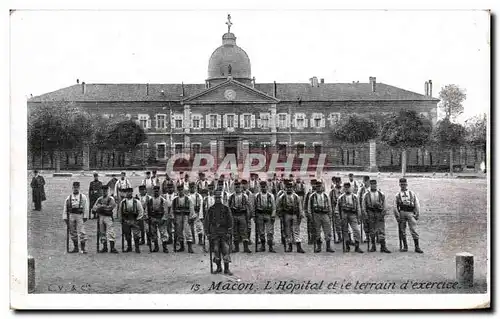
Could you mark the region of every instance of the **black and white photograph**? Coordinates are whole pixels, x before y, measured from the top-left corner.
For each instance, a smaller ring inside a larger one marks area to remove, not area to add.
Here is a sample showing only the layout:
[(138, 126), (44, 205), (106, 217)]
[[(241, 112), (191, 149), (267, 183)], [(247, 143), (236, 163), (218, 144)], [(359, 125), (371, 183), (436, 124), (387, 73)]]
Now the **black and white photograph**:
[(491, 295), (490, 220), (490, 41), (491, 12), (486, 10), (280, 10), (12, 10), (10, 18), (11, 113), (11, 175), (11, 186), (17, 190), (11, 197), (11, 307), (17, 309), (453, 309), (489, 308)]

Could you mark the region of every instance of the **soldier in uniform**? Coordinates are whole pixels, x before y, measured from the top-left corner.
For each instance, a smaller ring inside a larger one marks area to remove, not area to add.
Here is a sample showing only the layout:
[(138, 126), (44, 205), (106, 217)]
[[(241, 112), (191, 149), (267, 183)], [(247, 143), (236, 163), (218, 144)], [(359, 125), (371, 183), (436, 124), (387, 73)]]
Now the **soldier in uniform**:
[(227, 206), (228, 204), (229, 195), (231, 195), (226, 191), (225, 190), (223, 176), (222, 174), (222, 179), (219, 179), (218, 182), (216, 189), (220, 190), (221, 192), (222, 203)]
[(169, 245), (173, 243), (174, 221), (174, 217), (172, 207), (173, 199), (178, 195), (173, 191), (175, 191), (174, 186), (174, 184), (172, 180), (168, 179), (168, 181), (166, 185), (165, 186), (165, 194), (162, 196), (165, 198), (166, 202), (166, 212), (168, 217), (167, 222), (167, 228), (168, 238), (167, 245)]
[(304, 205), (303, 207), (305, 194), (305, 185), (303, 181), (301, 180), (300, 176), (297, 176), (293, 190), (299, 197), (302, 210), (304, 210)]
[(198, 180), (196, 185), (197, 191), (200, 194), (204, 197), (207, 195), (208, 191), (208, 186), (209, 184), (208, 179), (207, 181), (205, 175), (202, 171), (200, 174), (199, 172), (199, 180)]
[(116, 182), (114, 190), (115, 197), (118, 203), (121, 203), (121, 200), (126, 197), (126, 189), (127, 189), (132, 187), (130, 182), (126, 177), (126, 172), (122, 170), (120, 179)]
[[(349, 181), (351, 185), (352, 191), (352, 193), (357, 194), (358, 194), (359, 184), (355, 179), (354, 181), (354, 177), (353, 173), (349, 173), (348, 175)], [(366, 188), (369, 188), (369, 185), (365, 184), (364, 184)], [(358, 197), (360, 201), (362, 199)], [(369, 179), (368, 182), (369, 184)]]
[(79, 253), (78, 244), (78, 239), (80, 239), (81, 252), (85, 254), (87, 253), (85, 245), (87, 240), (84, 224), (87, 221), (89, 212), (89, 202), (86, 196), (80, 192), (80, 182), (73, 182), (73, 192), (65, 199), (65, 203), (63, 207), (63, 219), (69, 228), (70, 235), (75, 249), (69, 253)]
[[(344, 182), (344, 188), (345, 192), (338, 199), (336, 207), (335, 212), (339, 220), (340, 217), (342, 225), (344, 238), (349, 238), (348, 226), (350, 226), (353, 232), (355, 241), (355, 252), (363, 253), (359, 246), (361, 238), (360, 230), (358, 222), (360, 217), (360, 213), (359, 202), (356, 195), (351, 192), (351, 186), (349, 182)], [(350, 251), (350, 240), (346, 240), (346, 251)]]
[[(94, 180), (90, 182), (89, 187), (89, 193), (90, 207), (91, 211), (94, 206), (94, 205), (98, 198), (102, 196), (102, 185), (103, 185), (101, 181), (99, 181), (97, 172), (94, 172), (93, 175), (94, 176)], [(96, 212), (92, 211), (92, 216), (91, 214), (90, 219), (96, 218)]]
[(241, 181), (242, 191), (243, 193), (247, 195), (249, 202), (249, 209), (250, 209), (249, 213), (249, 217), (247, 222), (247, 226), (248, 236), (249, 245), (253, 244), (252, 240), (251, 235), (252, 226), (251, 219), (253, 219), (255, 215), (255, 211), (254, 207), (255, 201), (254, 199), (255, 195), (248, 188), (248, 182), (245, 178)]
[(158, 176), (157, 177), (157, 172), (158, 171), (154, 170), (152, 172), (152, 177), (151, 177), (155, 186), (157, 185), (159, 186), (160, 184), (160, 180)]
[(259, 191), (259, 186), (258, 175), (254, 173), (251, 173), (250, 177), (249, 186), (249, 190), (254, 194), (258, 193)]
[(293, 184), (289, 181), (286, 185), (286, 193), (281, 195), (278, 199), (276, 204), (279, 217), (283, 219), (284, 230), (288, 247), (284, 252), (292, 252), (293, 247), (293, 243), (295, 243), (297, 248), (297, 252), (301, 253), (305, 253), (301, 246), (300, 229), (300, 224), (305, 216), (302, 207), (301, 201), (299, 196), (293, 192)]
[(151, 242), (154, 246), (152, 252), (159, 252), (158, 230), (160, 234), (160, 238), (162, 243), (163, 253), (168, 253), (169, 251), (167, 245), (168, 236), (167, 227), (167, 222), (169, 218), (165, 212), (166, 208), (166, 201), (160, 194), (160, 186), (156, 184), (153, 188), (154, 193), (152, 197), (148, 199), (150, 209), (148, 211), (147, 221), (150, 225), (149, 234)]
[[(359, 188), (357, 193), (357, 197), (359, 201), (359, 206), (362, 210), (362, 202), (364, 195), (370, 191), (370, 177), (368, 176), (364, 176), (362, 185)], [(365, 216), (361, 215), (364, 228), (366, 239), (367, 240), (363, 242), (368, 242), (370, 241), (370, 237), (368, 234), (368, 230), (370, 227), (367, 220), (365, 220)], [(361, 233), (362, 238), (363, 237), (363, 233)]]
[(189, 185), (190, 189), (189, 197), (193, 204), (196, 217), (195, 224), (191, 226), (196, 229), (195, 230), (198, 237), (198, 242), (200, 246), (203, 246), (203, 238), (204, 234), (203, 229), (203, 222), (200, 220), (203, 220), (203, 197), (197, 191), (195, 182), (190, 182)]
[(268, 179), (268, 183), (267, 184), (269, 187), (271, 192), (275, 198), (277, 198), (276, 196), (278, 192), (279, 181), (277, 179), (276, 172), (275, 174), (274, 172), (272, 180), (271, 178)]
[(243, 193), (241, 189), (241, 185), (239, 181), (235, 181), (234, 185), (235, 189), (235, 193), (231, 194), (228, 201), (233, 217), (233, 226), (234, 234), (233, 241), (234, 245), (233, 250), (234, 253), (239, 252), (239, 244), (242, 240), (245, 253), (251, 253), (249, 247), (249, 243), (248, 236), (249, 238), (248, 227), (247, 223), (250, 219), (250, 201), (247, 195)]
[(32, 199), (34, 203), (35, 207), (35, 210), (40, 211), (42, 208), (42, 201), (46, 201), (46, 196), (44, 188), (45, 182), (44, 178), (41, 176), (37, 170), (34, 170), (34, 175), (33, 177), (30, 185), (32, 189)]
[(419, 201), (415, 193), (409, 190), (408, 189), (407, 178), (401, 178), (399, 181), (401, 191), (396, 194), (394, 208), (394, 213), (400, 229), (404, 247), (401, 251), (405, 252), (408, 251), (408, 246), (406, 238), (406, 224), (408, 223), (409, 228), (414, 241), (415, 248), (415, 252), (419, 253), (423, 253), (419, 246), (419, 236), (417, 232), (417, 221), (419, 217), (420, 208)]
[[(190, 225), (195, 222), (196, 216), (193, 204), (189, 197), (185, 196), (184, 190), (184, 186), (182, 184), (177, 186), (178, 191), (178, 195), (173, 199), (172, 206), (172, 210), (174, 215), (175, 231), (175, 235), (177, 238), (177, 240), (180, 244), (180, 249), (177, 251), (181, 252), (185, 251), (184, 239), (186, 240), (188, 247), (188, 253), (195, 253), (192, 249), (192, 245), (194, 240), (192, 234)], [(175, 239), (173, 244), (176, 245)]]
[(162, 190), (162, 194), (166, 194), (167, 192), (167, 186), (170, 182), (173, 186), (173, 183), (168, 174), (166, 174), (165, 179), (162, 183), (161, 186)]
[(304, 211), (306, 215), (307, 219), (307, 227), (308, 241), (308, 245), (312, 245), (314, 241), (314, 226), (312, 222), (312, 216), (310, 211), (309, 210), (309, 200), (310, 196), (314, 193), (314, 186), (316, 183), (316, 179), (312, 179), (311, 182), (311, 186), (308, 190), (304, 198), (303, 205)]
[[(331, 207), (334, 208), (337, 206), (338, 199), (343, 192), (343, 188), (341, 182), (341, 178), (339, 177), (332, 177), (332, 180), (334, 183), (331, 190), (329, 195), (331, 202)], [(337, 220), (337, 215), (335, 215), (335, 227), (334, 231), (335, 231), (337, 235), (337, 240), (334, 242), (337, 243), (337, 244), (341, 242), (342, 234), (342, 229), (341, 222), (338, 218)]]
[(127, 248), (125, 252), (132, 252), (132, 237), (133, 237), (135, 248), (135, 253), (140, 253), (139, 243), (140, 241), (140, 223), (144, 216), (144, 210), (139, 199), (133, 198), (133, 188), (129, 187), (125, 189), (126, 196), (120, 203), (119, 207), (119, 211), (121, 216), (122, 224), (122, 231), (125, 237), (127, 244)]
[(332, 216), (332, 209), (330, 200), (327, 194), (323, 190), (323, 186), (321, 182), (317, 181), (316, 184), (316, 189), (314, 193), (310, 196), (308, 206), (309, 204), (308, 212), (313, 216), (309, 217), (314, 221), (315, 239), (317, 244), (316, 248), (315, 253), (321, 252), (321, 228), (323, 231), (326, 243), (326, 252), (335, 252), (331, 245), (331, 240), (332, 228), (331, 224)]
[(376, 251), (375, 236), (378, 236), (381, 247), (380, 251), (386, 253), (390, 253), (386, 246), (385, 233), (385, 222), (386, 204), (385, 195), (377, 189), (377, 180), (370, 180), (370, 190), (364, 194), (362, 201), (363, 220), (365, 220), (368, 227), (365, 228), (365, 231), (371, 240), (372, 245), (369, 251), (374, 252)]
[(153, 193), (153, 188), (156, 184), (156, 181), (151, 177), (151, 173), (152, 172), (148, 171), (146, 173), (146, 178), (142, 180), (141, 185), (145, 186), (147, 194), (151, 196)]
[[(152, 197), (147, 193), (147, 190), (146, 185), (141, 185), (137, 188), (139, 188), (139, 195), (136, 195), (136, 198), (140, 200), (142, 207), (144, 211), (144, 215), (147, 216), (151, 213), (150, 210), (151, 210), (150, 201)], [(140, 245), (144, 245), (145, 241), (146, 233), (149, 234), (150, 229), (146, 229), (146, 218), (144, 218), (139, 221), (139, 225), (141, 233), (141, 238), (139, 244)], [(149, 244), (151, 239), (150, 239), (148, 235), (148, 246)]]
[(261, 248), (260, 246), (259, 252), (265, 252), (266, 234), (267, 236), (267, 241), (269, 248), (269, 252), (277, 252), (273, 249), (274, 227), (276, 215), (276, 207), (274, 197), (271, 193), (267, 191), (267, 183), (264, 181), (260, 181), (260, 191), (255, 197), (255, 216), (257, 224), (257, 233), (261, 243)]
[(204, 222), (205, 222), (204, 227), (212, 250), (213, 248), (214, 255), (213, 262), (215, 262), (217, 266), (215, 273), (222, 273), (221, 260), (221, 255), (224, 262), (224, 273), (228, 275), (233, 275), (229, 268), (229, 263), (231, 262), (229, 245), (231, 238), (233, 222), (231, 211), (227, 206), (222, 203), (221, 198), (221, 190), (217, 189), (214, 194), (215, 202), (208, 210)]
[(226, 183), (226, 187), (225, 187), (227, 192), (231, 194), (234, 193), (235, 189), (234, 182), (235, 184), (236, 179), (234, 177), (233, 173), (230, 173), (229, 178), (229, 179)]
[(115, 174), (111, 174), (112, 178), (110, 179), (106, 185), (107, 185), (110, 193), (110, 196), (115, 196), (114, 189), (115, 191), (115, 186), (118, 180)]
[(102, 186), (102, 196), (97, 199), (92, 209), (94, 213), (98, 215), (99, 221), (99, 234), (100, 240), (103, 246), (99, 253), (104, 253), (108, 252), (108, 248), (107, 244), (109, 240), (111, 254), (112, 253), (118, 253), (115, 247), (115, 241), (116, 237), (113, 222), (113, 211), (116, 206), (116, 203), (113, 197), (109, 195), (109, 188), (106, 184)]

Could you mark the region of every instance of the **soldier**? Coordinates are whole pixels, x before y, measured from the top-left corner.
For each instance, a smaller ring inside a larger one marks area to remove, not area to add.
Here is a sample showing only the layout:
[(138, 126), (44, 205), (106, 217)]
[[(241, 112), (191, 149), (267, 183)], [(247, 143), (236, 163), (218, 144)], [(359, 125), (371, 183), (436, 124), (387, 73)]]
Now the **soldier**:
[(111, 174), (112, 178), (110, 179), (106, 185), (108, 186), (110, 194), (110, 196), (115, 196), (115, 186), (118, 180), (115, 174)]
[(151, 177), (153, 181), (155, 186), (158, 185), (159, 187), (160, 183), (160, 180), (158, 176), (157, 177), (157, 172), (158, 171), (154, 170), (152, 172), (152, 177)]
[[(335, 210), (337, 217), (341, 220), (343, 231), (343, 238), (349, 238), (348, 227), (349, 225), (353, 231), (355, 242), (355, 252), (364, 253), (359, 247), (361, 237), (360, 230), (358, 223), (360, 213), (359, 202), (356, 195), (351, 193), (351, 186), (349, 182), (344, 182), (344, 193), (338, 199), (337, 204)], [(346, 251), (349, 252), (351, 243), (349, 239), (346, 242)]]
[[(152, 197), (147, 193), (147, 190), (145, 185), (141, 185), (137, 188), (139, 188), (139, 195), (136, 195), (136, 199), (139, 199), (141, 203), (142, 207), (144, 211), (144, 215), (148, 217), (151, 212), (151, 203), (150, 201)], [(146, 222), (147, 218), (144, 218), (139, 221), (139, 225), (141, 233), (141, 238), (139, 244), (140, 245), (144, 245), (145, 243), (145, 238), (146, 234), (150, 232), (149, 227), (146, 231)], [(150, 239), (148, 235), (148, 246), (150, 243), (151, 237)]]
[(316, 183), (316, 179), (312, 179), (311, 182), (311, 186), (308, 190), (304, 198), (303, 206), (307, 219), (307, 227), (308, 241), (308, 245), (312, 245), (314, 241), (314, 226), (312, 222), (312, 216), (310, 211), (309, 210), (309, 199), (312, 194), (314, 191), (314, 186)]
[(207, 179), (206, 181), (205, 173), (201, 172), (199, 174), (199, 180), (198, 180), (196, 185), (197, 191), (200, 194), (204, 197), (207, 196), (208, 191), (208, 187), (209, 183)]
[(233, 250), (234, 253), (239, 252), (239, 242), (242, 241), (245, 253), (251, 253), (248, 240), (249, 235), (248, 230), (248, 226), (247, 224), (250, 219), (250, 202), (248, 196), (242, 192), (241, 185), (239, 181), (235, 181), (234, 185), (235, 189), (235, 193), (231, 194), (228, 201), (230, 210), (231, 210), (233, 217), (233, 226), (234, 234), (233, 241), (234, 245)]
[(122, 199), (126, 197), (126, 189), (130, 188), (132, 187), (130, 182), (126, 177), (126, 172), (122, 170), (120, 179), (116, 182), (114, 190), (115, 197), (118, 203), (121, 203)]
[[(354, 177), (353, 173), (349, 173), (348, 175), (349, 181), (351, 185), (352, 191), (352, 193), (357, 194), (358, 194), (359, 184), (355, 179), (354, 181)], [(367, 189), (369, 188), (369, 184), (364, 184)], [(359, 200), (361, 200), (361, 197), (360, 199), (358, 195)], [(369, 183), (369, 179), (367, 182)]]
[(88, 195), (89, 193), (90, 207), (92, 214), (93, 215), (89, 215), (89, 218), (92, 219), (96, 218), (96, 212), (92, 210), (93, 207), (98, 198), (102, 196), (102, 185), (103, 185), (101, 181), (99, 181), (97, 172), (94, 172), (93, 175), (94, 176), (94, 180), (90, 182), (89, 186), (89, 190)]
[(188, 247), (188, 253), (195, 253), (192, 249), (193, 238), (190, 225), (194, 223), (196, 216), (193, 204), (189, 197), (185, 196), (184, 190), (184, 186), (181, 184), (177, 186), (178, 194), (173, 200), (172, 205), (172, 210), (174, 215), (175, 231), (176, 240), (174, 240), (174, 246), (178, 240), (180, 244), (180, 249), (177, 251), (181, 252), (185, 251), (184, 239), (186, 240)]
[(419, 218), (420, 207), (418, 199), (414, 192), (408, 190), (407, 178), (401, 178), (399, 181), (401, 191), (396, 194), (394, 209), (394, 213), (399, 226), (404, 248), (400, 250), (404, 252), (408, 251), (408, 246), (406, 238), (406, 223), (408, 223), (412, 237), (413, 237), (415, 248), (415, 252), (419, 253), (423, 253), (419, 246), (419, 236), (417, 232), (417, 221)]
[(283, 219), (284, 230), (286, 238), (286, 243), (288, 243), (288, 248), (284, 252), (292, 252), (293, 247), (293, 243), (295, 243), (297, 248), (297, 252), (301, 253), (305, 253), (301, 246), (300, 229), (300, 223), (305, 216), (304, 214), (299, 196), (293, 192), (293, 184), (289, 182), (286, 185), (286, 193), (281, 195), (278, 199), (276, 204), (279, 217)]
[(140, 239), (140, 223), (144, 216), (144, 210), (139, 199), (133, 198), (133, 188), (129, 187), (125, 189), (126, 196), (120, 203), (119, 207), (119, 211), (121, 216), (122, 224), (122, 232), (125, 237), (127, 244), (127, 248), (124, 252), (132, 252), (132, 236), (134, 241), (135, 251), (136, 253), (140, 253), (139, 245)]
[(271, 193), (267, 191), (267, 183), (264, 181), (260, 181), (260, 191), (255, 197), (255, 216), (257, 224), (257, 233), (261, 243), (261, 248), (257, 251), (261, 252), (265, 252), (266, 234), (267, 236), (267, 241), (269, 248), (269, 252), (275, 253), (276, 252), (273, 248), (274, 226), (276, 215), (276, 209), (274, 197)]
[(32, 189), (32, 199), (34, 203), (36, 211), (40, 211), (42, 207), (42, 201), (46, 200), (45, 190), (44, 189), (45, 181), (43, 177), (41, 176), (37, 170), (34, 170), (34, 175), (33, 177), (30, 185)]
[(386, 253), (390, 253), (386, 246), (385, 235), (385, 222), (386, 204), (385, 195), (377, 189), (377, 180), (370, 180), (370, 190), (363, 195), (361, 208), (363, 213), (363, 220), (366, 221), (365, 226), (366, 224), (365, 232), (371, 239), (372, 245), (369, 251), (374, 252), (376, 251), (375, 236), (378, 236), (381, 247), (380, 251)]
[(249, 202), (249, 209), (250, 209), (249, 213), (249, 217), (247, 223), (248, 237), (249, 245), (253, 244), (251, 236), (251, 232), (252, 226), (251, 219), (253, 219), (255, 215), (255, 211), (254, 206), (255, 202), (254, 198), (255, 196), (248, 188), (248, 181), (244, 179), (241, 181), (242, 191), (243, 193), (247, 195)]
[(173, 186), (173, 183), (168, 174), (166, 174), (165, 179), (162, 183), (161, 186), (162, 190), (162, 194), (166, 194), (167, 192), (167, 185), (170, 183), (172, 183)]
[[(359, 201), (359, 207), (362, 208), (362, 202), (364, 195), (370, 191), (370, 177), (368, 176), (364, 176), (362, 185), (359, 188), (357, 193), (357, 197)], [(362, 220), (364, 228), (366, 240), (363, 242), (368, 242), (368, 244), (370, 240), (370, 236), (368, 234), (368, 230), (370, 227), (367, 220), (365, 220), (364, 216), (362, 216)], [(360, 235), (363, 237), (363, 234)]]
[(229, 195), (230, 195), (227, 191), (223, 190), (225, 189), (224, 184), (223, 175), (221, 175), (222, 179), (219, 179), (218, 182), (216, 189), (220, 190), (221, 192), (222, 203), (227, 206), (228, 204)]
[(305, 185), (303, 181), (301, 180), (300, 176), (297, 176), (293, 190), (299, 197), (302, 210), (304, 210), (304, 205), (303, 207), (304, 202), (305, 192)]
[(249, 186), (249, 190), (254, 194), (258, 193), (259, 191), (259, 186), (258, 175), (254, 173), (251, 173), (250, 177)]
[(174, 199), (177, 195), (174, 191), (174, 184), (172, 180), (168, 179), (166, 184), (165, 187), (165, 193), (163, 197), (165, 198), (166, 202), (166, 212), (168, 217), (167, 222), (167, 228), (168, 238), (167, 245), (169, 245), (173, 243), (174, 221), (172, 206), (173, 201)]
[(233, 173), (230, 173), (229, 178), (229, 179), (226, 183), (225, 190), (230, 194), (234, 193), (235, 189), (234, 182), (235, 184), (236, 179), (234, 177)]
[(145, 186), (147, 194), (151, 196), (153, 193), (153, 188), (156, 184), (156, 183), (155, 179), (151, 178), (151, 173), (152, 172), (148, 171), (146, 173), (146, 178), (142, 180), (141, 185)]
[(196, 233), (198, 236), (198, 242), (200, 246), (203, 246), (203, 223), (200, 221), (203, 220), (203, 198), (197, 191), (195, 182), (190, 182), (189, 185), (190, 189), (189, 190), (190, 194), (189, 195), (190, 200), (193, 202), (195, 214), (196, 216), (195, 224), (191, 225), (192, 229), (192, 233), (194, 233), (194, 226), (196, 229)]
[[(331, 190), (329, 195), (331, 202), (331, 207), (334, 208), (337, 206), (338, 199), (343, 192), (343, 188), (341, 182), (341, 178), (339, 177), (332, 177), (332, 180), (334, 183)], [(341, 242), (342, 234), (342, 228), (340, 219), (337, 218), (337, 215), (334, 216), (335, 220), (335, 227), (334, 231), (335, 231), (337, 235), (337, 239), (335, 241), (336, 245), (337, 244)]]
[(159, 252), (158, 230), (160, 234), (160, 238), (162, 243), (163, 253), (169, 253), (167, 245), (168, 234), (167, 229), (168, 219), (173, 216), (168, 216), (165, 212), (166, 205), (166, 201), (160, 194), (160, 186), (156, 185), (153, 188), (153, 195), (148, 201), (148, 205), (150, 208), (148, 211), (147, 221), (150, 226), (148, 234), (149, 234), (151, 242), (154, 246), (152, 252)]
[(80, 192), (80, 182), (73, 182), (73, 192), (65, 199), (65, 203), (63, 207), (63, 219), (66, 223), (75, 249), (69, 253), (79, 253), (78, 244), (78, 240), (80, 238), (81, 252), (85, 254), (87, 253), (85, 246), (87, 239), (84, 224), (87, 221), (89, 212), (89, 202), (86, 196)]
[[(208, 186), (208, 190), (207, 195), (203, 200), (203, 218), (199, 220), (203, 223), (204, 226), (205, 222), (205, 218), (207, 215), (209, 208), (215, 203), (214, 190), (215, 189), (213, 184), (209, 182)], [(206, 252), (205, 241), (203, 243), (203, 251)], [(204, 229), (204, 234), (206, 234), (206, 232)]]
[(309, 217), (313, 220), (315, 233), (315, 240), (317, 244), (316, 249), (314, 252), (317, 253), (321, 252), (321, 229), (323, 229), (323, 233), (325, 238), (326, 244), (326, 251), (332, 253), (336, 251), (331, 247), (331, 240), (332, 228), (331, 224), (332, 216), (332, 209), (330, 200), (327, 194), (323, 192), (323, 186), (321, 182), (317, 181), (316, 184), (315, 192), (310, 196), (308, 206), (309, 204), (308, 213), (312, 215)]
[(99, 253), (104, 253), (108, 252), (107, 242), (109, 241), (111, 253), (118, 253), (115, 247), (115, 241), (116, 237), (113, 222), (113, 211), (116, 206), (116, 203), (113, 197), (109, 195), (109, 187), (106, 185), (101, 186), (102, 190), (102, 196), (97, 199), (92, 209), (94, 213), (98, 215), (99, 221), (99, 233), (100, 240), (103, 246)]
[(215, 202), (209, 209), (206, 215), (204, 227), (206, 229), (207, 237), (210, 243), (210, 247), (213, 251), (215, 255), (213, 259), (217, 266), (215, 273), (222, 273), (221, 260), (221, 255), (224, 262), (224, 274), (233, 275), (229, 268), (229, 263), (231, 262), (229, 244), (231, 239), (233, 220), (230, 208), (222, 204), (221, 197), (221, 190), (217, 189), (214, 194)]
[(268, 179), (268, 183), (267, 184), (269, 187), (271, 191), (271, 192), (275, 198), (277, 198), (276, 196), (278, 192), (279, 182), (277, 179), (276, 172), (275, 174), (274, 172), (272, 180), (271, 178)]

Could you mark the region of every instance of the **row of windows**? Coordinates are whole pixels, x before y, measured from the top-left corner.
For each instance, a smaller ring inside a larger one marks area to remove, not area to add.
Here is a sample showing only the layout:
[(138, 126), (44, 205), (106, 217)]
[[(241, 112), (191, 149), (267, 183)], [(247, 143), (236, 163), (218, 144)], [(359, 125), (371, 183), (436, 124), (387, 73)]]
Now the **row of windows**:
[[(189, 127), (193, 129), (202, 129), (237, 128), (250, 129), (254, 128), (269, 129), (271, 125), (271, 113), (260, 113), (256, 119), (256, 114), (245, 113), (240, 115), (229, 113), (224, 115), (216, 114), (208, 114), (204, 116), (200, 114), (192, 114)], [(324, 113), (313, 113), (309, 119), (307, 117), (305, 113), (295, 113), (292, 120), (290, 115), (286, 113), (278, 113), (276, 117), (276, 124), (277, 128), (284, 129), (292, 127), (299, 129), (303, 129), (309, 127), (318, 128), (322, 128), (326, 127), (326, 121), (331, 126), (335, 125), (340, 119), (340, 113), (330, 113), (326, 119)], [(153, 120), (149, 114), (138, 114), (137, 121), (140, 126), (145, 129), (151, 129)], [(186, 128), (183, 114), (173, 114), (171, 124), (174, 129), (181, 129)], [(167, 128), (167, 120), (168, 118), (166, 114), (155, 114), (154, 119), (156, 129), (163, 129)], [(103, 117), (112, 117), (112, 115), (104, 114)], [(127, 118), (131, 119), (132, 115), (126, 114)]]

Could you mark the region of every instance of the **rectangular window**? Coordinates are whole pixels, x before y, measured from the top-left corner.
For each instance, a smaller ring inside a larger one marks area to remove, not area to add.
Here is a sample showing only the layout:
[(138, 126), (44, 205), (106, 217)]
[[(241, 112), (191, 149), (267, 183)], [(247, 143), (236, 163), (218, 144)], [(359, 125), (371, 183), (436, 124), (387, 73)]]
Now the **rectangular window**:
[(164, 129), (166, 127), (165, 122), (166, 116), (164, 115), (157, 115), (157, 129)]
[(262, 128), (266, 129), (269, 128), (269, 118), (268, 114), (262, 114), (261, 117), (261, 124)]
[(139, 114), (138, 116), (139, 124), (141, 128), (145, 129), (149, 128), (149, 115), (145, 114)]
[(181, 154), (183, 150), (183, 144), (175, 144), (175, 154)]
[(305, 150), (305, 145), (303, 144), (298, 144), (296, 145), (297, 155), (302, 154), (304, 154)]
[(340, 118), (340, 113), (330, 113), (330, 125), (333, 126), (339, 122)]
[(201, 149), (201, 144), (197, 143), (193, 143), (191, 146), (192, 156), (194, 157), (195, 155), (200, 153)]
[(251, 115), (246, 115), (248, 114), (244, 115), (244, 128), (250, 128), (251, 126)]
[(315, 118), (314, 121), (315, 128), (316, 126), (317, 128), (320, 127), (321, 121), (321, 119), (319, 118)]
[(234, 125), (234, 115), (227, 115), (227, 127), (232, 128), (236, 127)]
[(278, 123), (279, 128), (286, 128), (286, 116), (287, 118), (286, 114), (279, 114)]
[(182, 119), (176, 119), (175, 122), (175, 128), (179, 129), (183, 127), (182, 123)]
[(320, 145), (314, 145), (314, 152), (316, 157), (320, 155), (322, 150), (322, 146)]
[(298, 118), (297, 121), (297, 128), (302, 129), (304, 128), (304, 124), (305, 122), (304, 118)]
[(210, 127), (213, 128), (217, 128), (217, 115), (210, 115)]
[(193, 118), (193, 128), (200, 128), (200, 119), (195, 118), (194, 120)]
[(164, 159), (166, 156), (166, 145), (164, 144), (157, 144), (157, 158), (160, 159)]
[(279, 155), (286, 156), (287, 154), (287, 145), (285, 144), (279, 144), (278, 149), (278, 151)]

